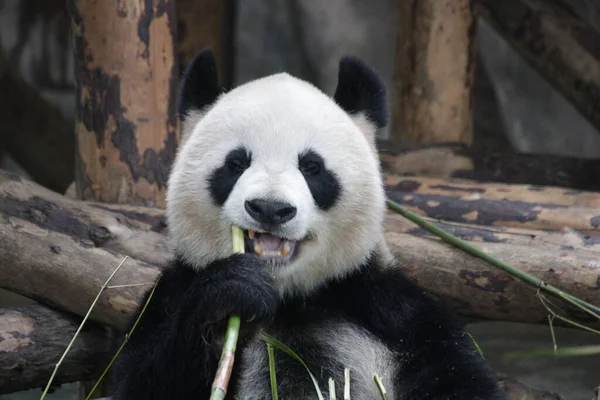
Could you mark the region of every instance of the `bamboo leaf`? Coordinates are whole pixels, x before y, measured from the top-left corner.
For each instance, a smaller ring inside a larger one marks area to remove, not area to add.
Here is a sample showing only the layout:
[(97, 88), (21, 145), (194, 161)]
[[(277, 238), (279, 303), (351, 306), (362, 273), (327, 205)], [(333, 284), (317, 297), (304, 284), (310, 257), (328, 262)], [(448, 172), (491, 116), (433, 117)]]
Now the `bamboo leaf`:
[(271, 388), (272, 400), (278, 400), (278, 394), (277, 383), (275, 363), (274, 352), (273, 346), (267, 342), (267, 349), (269, 362), (269, 366), (270, 380)]
[(296, 353), (290, 348), (286, 345), (277, 339), (265, 333), (261, 333), (260, 338), (267, 343), (271, 345), (281, 351), (287, 354), (302, 364), (308, 373), (315, 387), (319, 400), (324, 400), (321, 390), (315, 377), (300, 356)]

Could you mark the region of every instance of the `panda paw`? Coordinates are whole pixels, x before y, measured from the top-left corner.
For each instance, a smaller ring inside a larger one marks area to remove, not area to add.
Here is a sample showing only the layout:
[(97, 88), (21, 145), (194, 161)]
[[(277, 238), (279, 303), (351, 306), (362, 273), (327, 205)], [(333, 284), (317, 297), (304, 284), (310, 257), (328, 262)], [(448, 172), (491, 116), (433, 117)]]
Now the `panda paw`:
[(203, 323), (215, 323), (227, 319), (232, 315), (239, 315), (243, 322), (268, 323), (274, 318), (279, 302), (279, 293), (274, 280), (270, 274), (266, 263), (257, 256), (248, 254), (236, 254), (227, 258), (216, 261), (199, 272), (192, 287), (192, 294), (193, 302), (199, 307), (195, 307)]

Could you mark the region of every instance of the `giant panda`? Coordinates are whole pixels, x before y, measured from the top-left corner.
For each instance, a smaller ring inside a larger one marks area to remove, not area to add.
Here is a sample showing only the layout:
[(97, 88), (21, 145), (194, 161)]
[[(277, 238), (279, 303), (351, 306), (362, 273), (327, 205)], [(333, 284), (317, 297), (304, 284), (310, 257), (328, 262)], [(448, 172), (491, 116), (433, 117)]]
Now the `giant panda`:
[[(492, 374), (457, 321), (396, 267), (384, 240), (383, 221), (387, 209), (374, 134), (388, 122), (386, 91), (377, 73), (357, 57), (343, 57), (339, 63), (337, 88), (331, 97), (310, 84), (282, 72), (246, 83), (226, 93), (221, 89), (213, 53), (206, 49), (195, 57), (183, 74), (178, 111), (181, 117), (182, 138), (168, 182), (166, 215), (174, 250), (174, 261), (162, 274), (149, 305), (117, 361), (112, 378), (116, 400), (153, 399), (208, 400), (221, 353), (228, 317), (238, 313), (242, 323), (227, 397), (243, 400), (271, 399), (267, 346), (259, 337), (261, 331), (273, 336), (298, 353), (313, 373), (326, 399), (330, 377), (335, 382), (339, 399), (343, 394), (345, 367), (349, 368), (351, 399), (382, 399), (373, 376), (378, 374), (390, 400), (507, 400)], [(303, 365), (283, 352), (275, 351), (279, 399), (317, 399), (315, 387)], [(243, 228), (246, 254), (232, 254), (232, 225)]]

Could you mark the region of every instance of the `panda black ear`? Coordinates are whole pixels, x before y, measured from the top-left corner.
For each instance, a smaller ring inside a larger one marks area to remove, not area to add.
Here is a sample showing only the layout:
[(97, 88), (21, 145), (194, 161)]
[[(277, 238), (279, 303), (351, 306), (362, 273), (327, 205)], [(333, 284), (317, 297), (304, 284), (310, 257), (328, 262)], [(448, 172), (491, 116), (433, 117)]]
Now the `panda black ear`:
[(214, 103), (223, 91), (221, 86), (219, 85), (216, 58), (211, 50), (207, 49), (196, 55), (186, 68), (181, 81), (178, 108), (178, 114), (184, 116), (192, 110), (201, 110)]
[(356, 57), (346, 56), (341, 59), (339, 64), (338, 79), (338, 84), (333, 98), (336, 103), (350, 115), (362, 113), (378, 128), (383, 128), (388, 122), (388, 111), (386, 89), (377, 72), (370, 67), (362, 60)]

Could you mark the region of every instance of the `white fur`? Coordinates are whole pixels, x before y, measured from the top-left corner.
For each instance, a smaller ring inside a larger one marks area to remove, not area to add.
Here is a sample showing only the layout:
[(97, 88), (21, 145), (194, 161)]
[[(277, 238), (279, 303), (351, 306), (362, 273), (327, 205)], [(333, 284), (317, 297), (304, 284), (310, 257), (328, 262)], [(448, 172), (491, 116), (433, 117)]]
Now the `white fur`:
[[(378, 158), (373, 145), (374, 127), (362, 117), (351, 117), (328, 97), (312, 85), (282, 73), (247, 83), (222, 96), (206, 111), (194, 113), (183, 125), (185, 140), (177, 155), (169, 182), (167, 198), (167, 217), (174, 245), (184, 259), (199, 268), (216, 259), (229, 256), (232, 251), (231, 226), (235, 224), (247, 229), (259, 230), (255, 222), (245, 211), (244, 201), (258, 196), (285, 201), (297, 207), (297, 216), (273, 234), (299, 240), (310, 233), (316, 238), (302, 244), (296, 257), (288, 264), (273, 270), (282, 291), (306, 294), (328, 279), (342, 276), (365, 261), (372, 252), (384, 243), (382, 223), (385, 212), (385, 199)], [(318, 208), (298, 167), (298, 154), (312, 148), (323, 157), (327, 168), (335, 172), (341, 184), (342, 194), (335, 206), (325, 212)], [(242, 175), (222, 208), (214, 205), (209, 194), (207, 180), (213, 170), (221, 166), (227, 154), (241, 145), (252, 152), (252, 165)]]
[(181, 131), (181, 135), (179, 143), (179, 148), (182, 148), (189, 137), (190, 137), (196, 126), (202, 119), (206, 114), (206, 110), (191, 110), (182, 118)]
[[(377, 374), (381, 380), (386, 391), (388, 399), (396, 399), (393, 379), (397, 373), (398, 365), (394, 364), (394, 353), (389, 349), (376, 337), (361, 327), (344, 322), (336, 322), (324, 328), (315, 329), (313, 333), (313, 340), (320, 343), (329, 350), (332, 358), (351, 369), (351, 380), (353, 384), (352, 397), (358, 399), (379, 398), (380, 394), (374, 380), (374, 375)], [(342, 388), (343, 382), (338, 381), (335, 386)]]
[[(388, 399), (396, 399), (397, 390), (394, 386), (394, 378), (402, 367), (394, 362), (394, 354), (381, 341), (359, 326), (345, 322), (339, 321), (312, 328), (305, 335), (324, 348), (330, 360), (343, 367), (332, 370), (323, 370), (332, 367), (331, 363), (320, 367), (313, 367), (312, 371), (326, 397), (328, 393), (328, 379), (332, 378), (336, 385), (336, 393), (338, 398), (343, 397), (344, 381), (344, 367), (351, 367), (351, 392), (352, 398), (361, 399), (381, 398), (374, 379), (376, 373), (381, 380), (386, 391)], [(265, 371), (268, 367), (268, 360), (265, 345), (261, 340), (255, 340), (242, 350), (241, 359), (241, 373), (238, 393), (241, 400), (256, 400), (270, 398), (270, 388), (269, 381), (264, 379)], [(287, 387), (289, 383), (285, 374), (279, 374), (278, 381), (282, 388)], [(276, 358), (290, 356), (282, 352), (276, 350)], [(317, 399), (316, 392), (310, 399)]]

